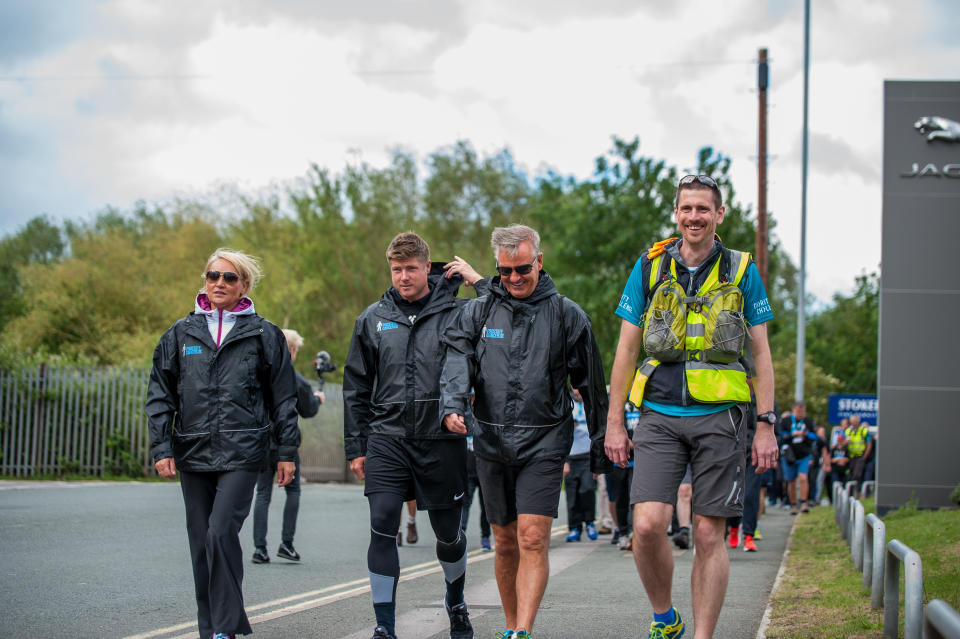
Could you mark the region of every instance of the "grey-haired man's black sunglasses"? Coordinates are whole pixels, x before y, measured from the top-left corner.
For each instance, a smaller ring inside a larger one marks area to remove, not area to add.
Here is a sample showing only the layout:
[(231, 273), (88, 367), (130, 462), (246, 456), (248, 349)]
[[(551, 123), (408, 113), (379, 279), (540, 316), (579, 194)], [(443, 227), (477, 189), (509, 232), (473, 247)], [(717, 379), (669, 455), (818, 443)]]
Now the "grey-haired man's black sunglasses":
[(537, 262), (537, 258), (536, 257), (532, 263), (513, 267), (497, 265), (496, 270), (502, 278), (507, 278), (515, 271), (522, 276), (528, 275), (533, 270), (534, 266)]

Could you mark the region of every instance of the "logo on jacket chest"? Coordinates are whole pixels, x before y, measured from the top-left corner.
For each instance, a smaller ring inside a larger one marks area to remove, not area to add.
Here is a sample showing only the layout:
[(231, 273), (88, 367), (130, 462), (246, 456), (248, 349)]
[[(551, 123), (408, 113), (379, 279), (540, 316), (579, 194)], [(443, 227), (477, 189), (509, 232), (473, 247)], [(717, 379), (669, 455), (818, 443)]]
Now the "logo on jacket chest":
[(394, 321), (390, 321), (386, 322), (377, 322), (377, 332), (379, 332), (396, 329), (399, 327), (398, 323)]
[(485, 326), (484, 334), (486, 338), (491, 339), (504, 339), (504, 333), (503, 329), (491, 328), (486, 328)]
[(190, 355), (197, 355), (202, 354), (202, 347), (199, 345), (188, 346), (184, 344), (182, 351), (184, 357)]

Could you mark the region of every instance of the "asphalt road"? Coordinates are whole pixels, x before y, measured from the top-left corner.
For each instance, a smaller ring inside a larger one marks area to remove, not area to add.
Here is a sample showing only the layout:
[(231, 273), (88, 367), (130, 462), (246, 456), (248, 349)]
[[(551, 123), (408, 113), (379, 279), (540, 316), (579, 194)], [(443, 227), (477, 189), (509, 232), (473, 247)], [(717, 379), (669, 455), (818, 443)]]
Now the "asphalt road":
[[(147, 639), (196, 638), (195, 606), (180, 491), (177, 483), (124, 483), (0, 482), (0, 638), (54, 637)], [(245, 558), (244, 594), (256, 637), (266, 638), (367, 639), (375, 626), (367, 586), (366, 555), (369, 533), (367, 505), (359, 485), (305, 484), (295, 545), (304, 559), (298, 564), (276, 559), (283, 495), (276, 490), (270, 513), (270, 564), (250, 564), (252, 520), (248, 519), (241, 534)], [(551, 578), (534, 631), (536, 639), (591, 636), (645, 637), (651, 614), (630, 554), (608, 544), (609, 537), (567, 544), (563, 498), (551, 547)], [(731, 549), (731, 578), (716, 637), (733, 638), (756, 637), (794, 518), (774, 509), (760, 523), (764, 537), (756, 554)], [(418, 514), (420, 542), (400, 547), (402, 581), (398, 589), (398, 633), (400, 637), (444, 637), (447, 623), (441, 600), (444, 591), (427, 514)], [(467, 600), (478, 637), (490, 638), (504, 627), (493, 572), (493, 553), (480, 551), (476, 503), (470, 520)], [(688, 622), (688, 636), (692, 636), (689, 582), (692, 551), (675, 551), (674, 601)]]

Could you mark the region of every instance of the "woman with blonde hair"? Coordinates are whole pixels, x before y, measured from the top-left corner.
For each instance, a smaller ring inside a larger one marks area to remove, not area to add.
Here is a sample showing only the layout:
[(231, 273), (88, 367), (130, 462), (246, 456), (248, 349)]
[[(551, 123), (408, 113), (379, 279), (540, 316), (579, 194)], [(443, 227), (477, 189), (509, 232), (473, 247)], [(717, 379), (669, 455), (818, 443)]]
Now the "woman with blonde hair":
[(294, 371), (281, 329), (256, 314), (249, 295), (262, 274), (256, 259), (238, 251), (220, 248), (210, 256), (202, 274), (204, 285), (195, 300), (195, 309), (165, 332), (155, 349), (146, 403), (151, 442), (151, 453), (158, 474), (173, 479), (179, 469), (198, 610), (198, 627), (202, 638), (225, 639), (252, 632), (243, 604), (242, 585), (243, 571), (239, 531), (249, 512), (258, 473), (268, 461), (269, 440), (272, 436), (278, 445), (278, 485), (290, 483), (295, 471), (294, 459), (299, 445)]

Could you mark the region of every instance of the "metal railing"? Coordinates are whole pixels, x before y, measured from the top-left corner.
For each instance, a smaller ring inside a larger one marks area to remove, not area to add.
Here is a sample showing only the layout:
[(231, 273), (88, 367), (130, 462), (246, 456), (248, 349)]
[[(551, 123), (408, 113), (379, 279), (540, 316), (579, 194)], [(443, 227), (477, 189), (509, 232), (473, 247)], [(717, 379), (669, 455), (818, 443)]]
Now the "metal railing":
[[(156, 477), (150, 453), (149, 435), (144, 407), (149, 369), (140, 368), (44, 365), (0, 371), (0, 475), (23, 478), (70, 473), (99, 477), (106, 474)], [(343, 443), (343, 400), (341, 386), (329, 382), (325, 388), (326, 401), (315, 417), (301, 420), (301, 476), (308, 481), (347, 481), (352, 477), (345, 462)]]
[(68, 472), (101, 475), (106, 471), (152, 470), (149, 455), (149, 440), (143, 408), (148, 374), (148, 369), (109, 367), (73, 367), (42, 364), (14, 371), (0, 371), (0, 474), (21, 477)]
[(923, 639), (960, 639), (960, 614), (944, 601), (936, 599), (929, 602), (924, 609), (923, 632)]
[(944, 601), (935, 599), (924, 606), (922, 562), (918, 553), (895, 538), (887, 544), (885, 524), (874, 514), (865, 515), (863, 504), (849, 493), (855, 484), (849, 481), (846, 486), (834, 485), (834, 517), (844, 539), (848, 542), (854, 567), (863, 572), (862, 587), (871, 591), (871, 608), (884, 608), (883, 636), (897, 638), (899, 629), (900, 565), (904, 566), (904, 638), (910, 639), (960, 639), (960, 614)]
[[(848, 539), (850, 525), (850, 505), (855, 499), (853, 496), (856, 490), (857, 482), (849, 481), (844, 487), (837, 484), (834, 485), (834, 490), (835, 518), (841, 530), (841, 535), (844, 540)], [(839, 503), (839, 511), (836, 509)]]
[(862, 569), (863, 575), (862, 586), (863, 590), (870, 589), (871, 593), (871, 607), (877, 610), (883, 606), (883, 578), (885, 566), (885, 554), (886, 538), (885, 523), (874, 514), (870, 512), (865, 519), (864, 538), (862, 562)]
[(900, 563), (904, 564), (904, 639), (921, 639), (923, 612), (923, 577), (921, 560), (919, 554), (895, 538), (889, 542), (887, 546), (884, 582), (884, 637), (894, 639), (898, 638)]
[(865, 515), (864, 507), (860, 501), (851, 499), (849, 523), (848, 521), (849, 538), (851, 555), (855, 568), (860, 572), (863, 568), (864, 532)]

